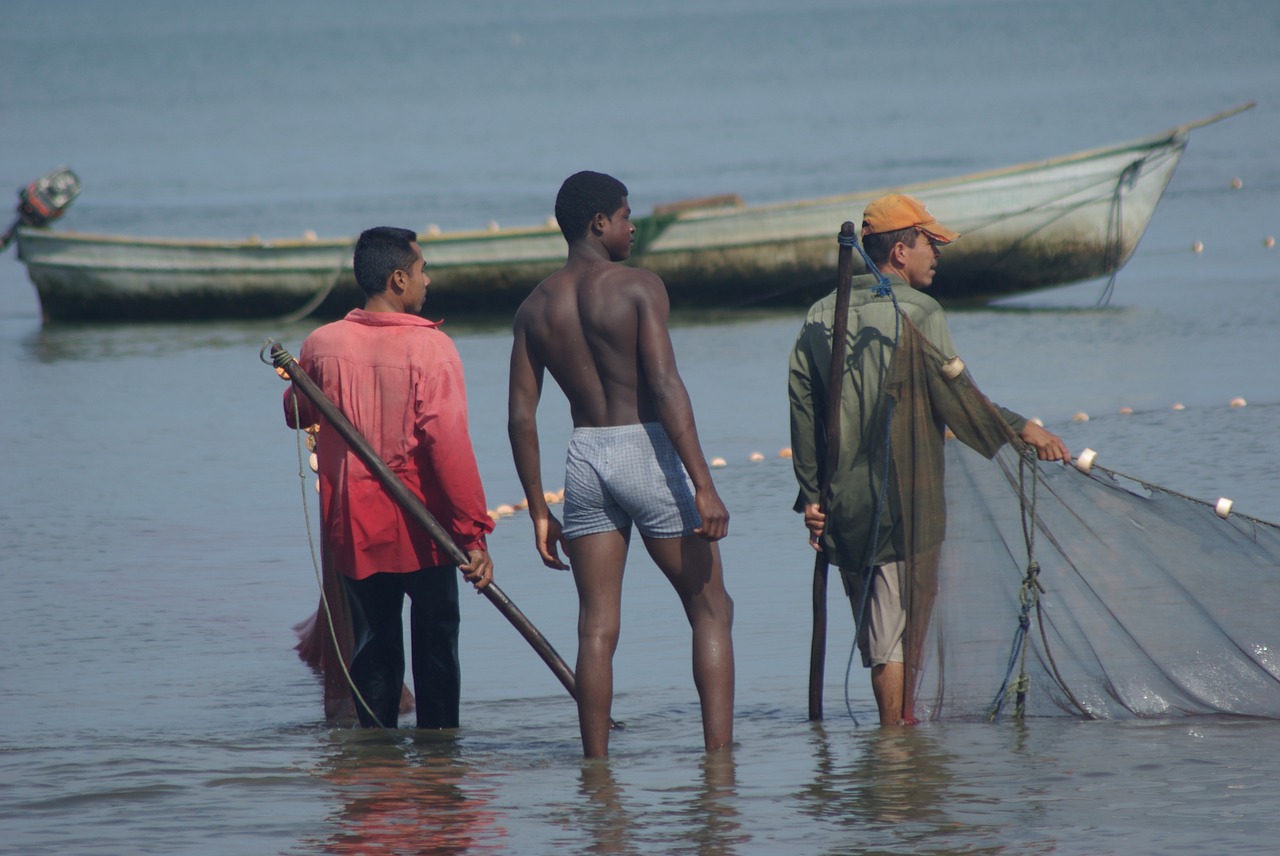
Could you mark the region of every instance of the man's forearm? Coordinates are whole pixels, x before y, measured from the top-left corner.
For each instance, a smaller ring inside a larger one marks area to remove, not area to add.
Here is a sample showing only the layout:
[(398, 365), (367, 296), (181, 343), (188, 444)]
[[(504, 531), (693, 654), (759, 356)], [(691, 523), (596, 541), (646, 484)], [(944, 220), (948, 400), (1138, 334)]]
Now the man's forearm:
[(513, 426), (509, 429), (509, 438), (512, 448), (514, 464), (528, 503), (530, 514), (545, 514), (548, 510), (542, 485), (539, 441), (536, 428), (521, 428)]
[(678, 388), (665, 390), (663, 394), (654, 394), (660, 421), (696, 489), (715, 489), (698, 436), (691, 403), (686, 390), (680, 381)]

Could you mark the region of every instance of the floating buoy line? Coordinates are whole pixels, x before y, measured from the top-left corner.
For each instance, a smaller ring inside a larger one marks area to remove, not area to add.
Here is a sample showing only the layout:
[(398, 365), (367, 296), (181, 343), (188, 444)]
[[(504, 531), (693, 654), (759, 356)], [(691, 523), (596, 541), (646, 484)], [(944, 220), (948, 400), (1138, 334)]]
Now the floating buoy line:
[[(489, 517), (496, 522), (528, 509), (528, 499), (522, 498), (514, 502), (501, 504), (487, 511)], [(315, 473), (318, 469), (318, 460), (315, 451), (318, 424), (305, 429), (305, 444), (309, 454), (310, 469)], [(1097, 454), (1094, 450), (1085, 448), (1073, 463), (1082, 473), (1089, 474)], [(554, 491), (546, 491), (543, 498), (549, 506), (564, 503), (564, 488)], [(1232, 506), (1231, 499), (1219, 499), (1216, 509), (1221, 517), (1226, 518)], [(1227, 403), (1230, 408), (1237, 409), (1247, 406), (1246, 398), (1236, 396)], [(712, 457), (708, 464), (714, 468), (724, 468), (730, 465), (724, 457)], [(766, 461), (766, 456), (760, 452), (751, 452), (747, 458), (747, 462), (756, 463)], [(1085, 411), (1079, 411), (1071, 417), (1073, 422), (1088, 422), (1091, 417)], [(777, 458), (789, 460), (792, 456), (792, 449), (783, 446), (777, 453)], [(1136, 411), (1125, 405), (1118, 410), (1119, 415), (1131, 415)], [(1183, 411), (1187, 407), (1180, 402), (1170, 405), (1173, 411)], [(1028, 420), (1043, 426), (1043, 421), (1038, 418)], [(946, 439), (953, 439), (954, 435), (947, 428)], [(319, 491), (318, 479), (315, 483), (315, 491)], [(1139, 479), (1131, 480), (1141, 483)]]
[[(501, 504), (487, 511), (488, 515), (495, 523), (504, 518), (514, 516), (517, 512), (527, 510), (528, 506), (527, 497), (513, 502)], [(544, 500), (549, 506), (564, 503), (565, 490), (562, 488), (556, 491), (548, 491), (544, 493)], [(723, 468), (729, 465), (727, 460), (722, 457), (713, 457), (707, 462), (711, 468)], [(765, 461), (767, 457), (762, 453), (757, 451), (749, 454), (747, 458), (748, 462), (757, 463)], [(792, 450), (788, 447), (784, 447), (776, 454), (779, 459), (788, 459), (792, 457)]]
[[(515, 502), (501, 504), (488, 511), (488, 515), (495, 521), (514, 516), (517, 512), (527, 510), (528, 502), (523, 498)], [(1077, 469), (1086, 474), (1090, 472), (1097, 453), (1091, 449), (1085, 449), (1073, 463)], [(544, 499), (549, 506), (564, 503), (564, 488), (544, 493)], [(1233, 504), (1230, 499), (1222, 498), (1215, 507), (1220, 517), (1227, 518)], [(709, 466), (717, 469), (729, 467), (730, 463), (725, 457), (715, 456), (708, 459)], [(1228, 407), (1235, 409), (1246, 407), (1248, 403), (1244, 397), (1237, 396), (1229, 400)], [(1078, 411), (1071, 416), (1071, 422), (1082, 423), (1090, 421), (1091, 417), (1086, 411)], [(754, 451), (747, 456), (747, 463), (759, 463), (768, 458), (762, 452)], [(792, 459), (792, 448), (783, 446), (775, 456), (780, 459)], [(1128, 406), (1122, 406), (1116, 413), (1127, 416), (1134, 414), (1135, 410)], [(1169, 408), (1174, 411), (1186, 411), (1186, 405), (1176, 401)], [(1141, 480), (1119, 473), (1112, 473), (1141, 484), (1145, 484)], [(1043, 427), (1045, 423), (1039, 417), (1027, 420)], [(949, 428), (945, 432), (946, 439), (955, 439)], [(314, 449), (314, 435), (309, 440), (309, 446)], [(313, 451), (312, 458), (314, 470), (315, 455)]]

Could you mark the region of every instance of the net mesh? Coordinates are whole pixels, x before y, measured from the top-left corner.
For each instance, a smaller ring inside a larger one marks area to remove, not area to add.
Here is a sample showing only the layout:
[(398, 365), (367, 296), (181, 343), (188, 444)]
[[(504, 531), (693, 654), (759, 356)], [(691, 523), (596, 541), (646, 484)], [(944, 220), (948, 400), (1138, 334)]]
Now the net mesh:
[[(1095, 466), (1089, 473), (1062, 464), (1037, 462), (965, 372), (948, 362), (906, 321), (885, 388), (895, 401), (891, 433), (894, 498), (900, 509), (907, 555), (906, 715), (919, 720), (1065, 715), (1108, 718), (1217, 714), (1280, 717), (1280, 635), (1272, 606), (1280, 603), (1280, 526), (1237, 514), (1220, 515), (1214, 505)], [(962, 442), (943, 440), (943, 424)]]
[[(302, 660), (316, 671), (322, 680), (324, 717), (326, 722), (337, 724), (351, 723), (357, 719), (356, 706), (349, 671), (355, 645), (355, 634), (350, 602), (345, 587), (327, 549), (321, 544), (321, 601), (313, 614), (293, 627), (298, 641), (294, 648)], [(415, 697), (406, 684), (402, 684), (400, 714), (414, 711)]]
[[(919, 716), (931, 718), (989, 716), (1002, 700), (999, 691), (1008, 674), (1026, 675), (1024, 705), (1027, 716), (1070, 714), (1094, 718), (1145, 717), (1221, 713), (1269, 717), (1280, 716), (1280, 672), (1274, 604), (1280, 591), (1280, 527), (1234, 514), (1222, 519), (1212, 505), (1096, 468), (1087, 475), (1069, 467), (1024, 462), (1005, 449), (992, 465), (953, 443), (949, 449), (947, 486), (952, 516), (940, 563), (951, 572), (940, 575), (937, 608), (921, 651)], [(1034, 523), (1039, 585), (1028, 614), (1024, 656), (1014, 654), (1026, 568), (1022, 510), (1032, 502), (1025, 478), (1019, 487), (1019, 466), (1037, 469)]]

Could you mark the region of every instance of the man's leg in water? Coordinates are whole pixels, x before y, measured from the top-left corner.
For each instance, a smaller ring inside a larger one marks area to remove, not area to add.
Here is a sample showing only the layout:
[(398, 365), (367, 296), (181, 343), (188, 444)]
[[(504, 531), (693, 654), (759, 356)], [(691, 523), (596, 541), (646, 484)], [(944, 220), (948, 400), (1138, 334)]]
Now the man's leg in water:
[(732, 744), (733, 739), (734, 661), (732, 638), (733, 603), (725, 588), (718, 546), (692, 535), (679, 538), (644, 538), (645, 545), (655, 562), (667, 577), (680, 597), (693, 632), (693, 675), (701, 703), (705, 748), (709, 751)]
[(607, 757), (613, 684), (612, 677), (612, 659), (619, 639), (621, 588), (629, 538), (629, 530), (611, 531), (582, 536), (568, 541), (567, 548), (579, 599), (578, 650), (576, 665), (577, 702), (581, 735), (585, 758)]
[(903, 721), (903, 708), (905, 687), (904, 676), (904, 663), (895, 661), (874, 666), (871, 670), (871, 679), (872, 687), (877, 703), (881, 725), (900, 725)]
[(878, 641), (874, 647), (880, 648), (884, 662), (874, 665), (871, 671), (872, 688), (877, 702), (881, 725), (899, 725), (903, 724), (905, 693), (905, 668), (902, 659), (902, 640), (905, 629), (905, 607), (902, 597), (905, 562), (890, 562), (875, 568), (871, 602), (868, 606), (870, 631)]
[(905, 671), (901, 656), (901, 639), (905, 626), (900, 597), (902, 568), (900, 563), (888, 563), (876, 567), (871, 575), (872, 593), (864, 599), (862, 575), (841, 568), (841, 577), (858, 625), (858, 644), (866, 663), (872, 663), (870, 670), (871, 685), (876, 701), (881, 725), (900, 725), (903, 721), (905, 690)]

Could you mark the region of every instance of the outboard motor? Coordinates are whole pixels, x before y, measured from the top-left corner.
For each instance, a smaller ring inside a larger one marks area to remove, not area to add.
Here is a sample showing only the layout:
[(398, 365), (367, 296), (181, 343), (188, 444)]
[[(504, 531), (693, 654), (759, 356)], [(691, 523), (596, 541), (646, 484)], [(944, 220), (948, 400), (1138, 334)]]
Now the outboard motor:
[(0, 252), (9, 245), (18, 226), (45, 227), (60, 217), (80, 193), (81, 185), (75, 173), (67, 167), (61, 167), (32, 182), (26, 187), (19, 190), (19, 204), (16, 210), (18, 218), (0, 238)]

